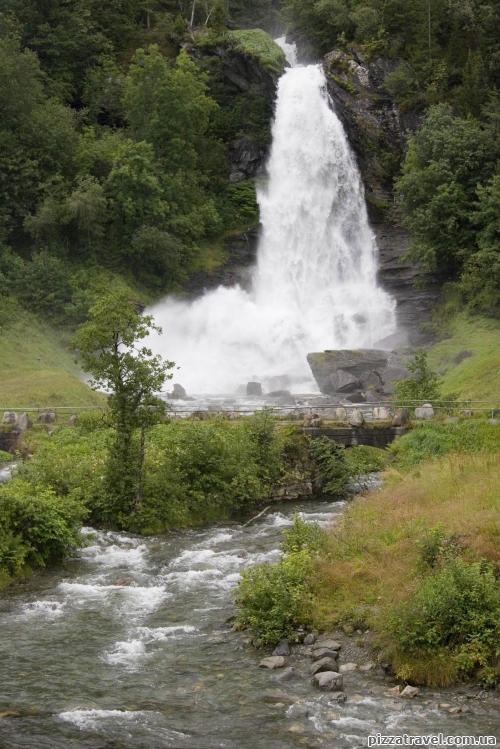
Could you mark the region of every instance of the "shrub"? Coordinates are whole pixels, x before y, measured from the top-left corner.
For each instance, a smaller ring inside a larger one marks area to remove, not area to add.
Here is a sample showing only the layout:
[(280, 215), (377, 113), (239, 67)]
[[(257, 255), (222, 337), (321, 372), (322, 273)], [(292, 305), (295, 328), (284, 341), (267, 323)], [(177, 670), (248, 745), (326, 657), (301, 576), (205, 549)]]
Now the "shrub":
[(281, 532), (284, 538), (281, 548), (284, 554), (291, 554), (300, 552), (305, 550), (310, 554), (315, 554), (321, 550), (324, 540), (324, 534), (320, 527), (317, 523), (311, 523), (303, 520), (299, 515), (295, 515), (293, 525), (289, 530), (285, 529)]
[(347, 491), (349, 479), (349, 470), (345, 458), (345, 450), (342, 445), (338, 445), (325, 436), (320, 438), (312, 440), (310, 450), (312, 458), (316, 466), (317, 471), (324, 493), (336, 496), (344, 496)]
[(305, 522), (296, 514), (292, 528), (283, 531), (284, 540), (282, 544), (283, 556), (277, 564), (266, 563), (254, 565), (243, 571), (236, 595), (236, 600), (239, 610), (237, 619), (240, 624), (250, 628), (256, 633), (263, 644), (274, 644), (283, 638), (296, 639), (296, 631), (299, 626), (305, 626), (310, 622), (311, 598), (309, 582), (313, 569), (313, 559), (322, 547), (325, 535), (318, 525)]
[(86, 513), (82, 504), (69, 498), (58, 497), (52, 489), (35, 487), (31, 484), (20, 479), (15, 479), (7, 485), (0, 488), (0, 570), (9, 575), (14, 575), (20, 572), (26, 563), (31, 566), (43, 566), (48, 563), (60, 561), (81, 542), (79, 530)]
[[(495, 576), (493, 566), (485, 563), (469, 563), (459, 558), (449, 560), (433, 575), (425, 579), (413, 597), (395, 609), (390, 618), (389, 629), (394, 638), (396, 651), (394, 661), (398, 675), (406, 679), (444, 685), (458, 676), (470, 676), (478, 669), (483, 669), (486, 676), (491, 679), (498, 664), (498, 637), (500, 633), (500, 586)], [(421, 662), (427, 658), (433, 659), (435, 663), (447, 664), (442, 674), (437, 669), (423, 677), (415, 663), (416, 659)]]
[(307, 581), (312, 571), (312, 560), (307, 550), (285, 555), (276, 565), (266, 563), (250, 567), (242, 572), (242, 577), (238, 588), (236, 601), (239, 608), (238, 623), (251, 628), (256, 633), (263, 644), (274, 644), (284, 637), (293, 639), (298, 626), (307, 624), (309, 620), (307, 601)]
[(440, 390), (440, 377), (429, 368), (427, 361), (428, 353), (423, 349), (419, 349), (416, 353), (412, 362), (407, 365), (408, 370), (412, 376), (406, 380), (395, 381), (395, 400), (397, 405), (413, 405), (417, 402), (430, 400), (435, 401), (441, 397)]
[(382, 450), (377, 448), (361, 445), (345, 450), (344, 455), (344, 460), (351, 477), (357, 478), (368, 473), (379, 472), (383, 470), (387, 461), (387, 454)]

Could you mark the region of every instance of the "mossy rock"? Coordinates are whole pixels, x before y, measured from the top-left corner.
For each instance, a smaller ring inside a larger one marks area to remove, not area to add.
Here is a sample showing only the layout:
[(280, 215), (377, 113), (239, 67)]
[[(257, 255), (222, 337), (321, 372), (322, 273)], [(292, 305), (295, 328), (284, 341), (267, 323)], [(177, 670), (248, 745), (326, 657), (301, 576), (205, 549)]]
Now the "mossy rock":
[(250, 29), (248, 30), (239, 30), (231, 32), (231, 38), (236, 42), (236, 46), (249, 55), (256, 59), (263, 68), (269, 71), (280, 75), (284, 70), (286, 66), (286, 59), (285, 54), (279, 45), (275, 42), (271, 36), (261, 29)]

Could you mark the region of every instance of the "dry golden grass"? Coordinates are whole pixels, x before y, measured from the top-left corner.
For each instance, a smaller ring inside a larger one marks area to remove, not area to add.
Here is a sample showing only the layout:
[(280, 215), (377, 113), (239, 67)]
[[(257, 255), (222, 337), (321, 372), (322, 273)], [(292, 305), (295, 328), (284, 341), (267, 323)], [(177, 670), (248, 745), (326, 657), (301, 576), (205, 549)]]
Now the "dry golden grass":
[(449, 455), (439, 461), (424, 464), (418, 472), (403, 477), (393, 471), (388, 477), (388, 483), (382, 490), (354, 500), (341, 523), (329, 530), (327, 552), (318, 563), (313, 583), (316, 596), (314, 619), (317, 626), (328, 629), (343, 622), (373, 627), (377, 630), (383, 626), (383, 619), (390, 607), (411, 595), (422, 578), (418, 543), (426, 536), (426, 530), (443, 523), (448, 534), (462, 547), (464, 556), (470, 560), (487, 559), (500, 565), (500, 454)]

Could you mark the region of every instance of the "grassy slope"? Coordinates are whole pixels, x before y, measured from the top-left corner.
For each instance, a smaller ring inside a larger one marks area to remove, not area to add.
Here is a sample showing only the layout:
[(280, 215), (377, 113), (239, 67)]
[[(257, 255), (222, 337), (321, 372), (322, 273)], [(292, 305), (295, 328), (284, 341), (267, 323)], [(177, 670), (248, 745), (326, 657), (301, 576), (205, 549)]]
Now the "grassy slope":
[(419, 563), (419, 543), (425, 538), (426, 530), (442, 523), (450, 537), (454, 533), (467, 560), (487, 559), (500, 564), (500, 453), (487, 455), (450, 455), (438, 461), (424, 464), (418, 473), (402, 476), (395, 472), (382, 490), (357, 499), (349, 507), (342, 522), (329, 530), (327, 550), (318, 564), (313, 585), (317, 598), (314, 611), (314, 625), (328, 630), (338, 624), (349, 622), (354, 628), (367, 626), (374, 629), (381, 641), (390, 648), (383, 620), (393, 605), (412, 595), (422, 578)]
[[(429, 361), (433, 369), (444, 375), (444, 392), (459, 392), (463, 398), (500, 402), (500, 321), (479, 317), (469, 318), (459, 314), (449, 325), (450, 337), (436, 344), (430, 351)], [(475, 355), (458, 364), (452, 360), (462, 351), (471, 351)]]
[(68, 347), (70, 338), (55, 332), (28, 313), (19, 312), (14, 322), (7, 328), (0, 331), (0, 407), (55, 406), (59, 405), (78, 406), (102, 405), (104, 397), (94, 392), (80, 379), (81, 373)]

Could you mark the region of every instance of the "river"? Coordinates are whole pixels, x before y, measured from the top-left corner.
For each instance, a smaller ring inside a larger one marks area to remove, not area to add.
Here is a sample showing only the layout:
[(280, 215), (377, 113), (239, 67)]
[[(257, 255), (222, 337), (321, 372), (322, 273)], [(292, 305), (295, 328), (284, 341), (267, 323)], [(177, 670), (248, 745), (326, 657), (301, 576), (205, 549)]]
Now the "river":
[[(87, 545), (61, 567), (39, 572), (5, 591), (0, 600), (2, 687), (0, 697), (0, 748), (5, 749), (286, 749), (293, 747), (353, 747), (365, 745), (368, 733), (500, 734), (499, 698), (472, 686), (437, 692), (423, 690), (412, 702), (383, 694), (395, 683), (381, 672), (344, 674), (345, 704), (329, 704), (329, 695), (316, 692), (308, 681), (309, 658), (301, 655), (288, 660), (304, 673), (304, 678), (282, 684), (274, 683), (278, 673), (258, 668), (259, 660), (270, 651), (253, 651), (248, 645), (248, 632), (233, 632), (228, 619), (234, 614), (233, 593), (241, 568), (253, 562), (278, 559), (281, 529), (290, 525), (293, 512), (301, 510), (306, 518), (328, 524), (342, 514), (344, 503), (314, 502), (274, 506), (267, 515), (245, 526), (238, 522), (228, 522), (212, 527), (148, 538), (86, 529)], [(457, 719), (437, 704), (467, 705), (468, 712)]]

